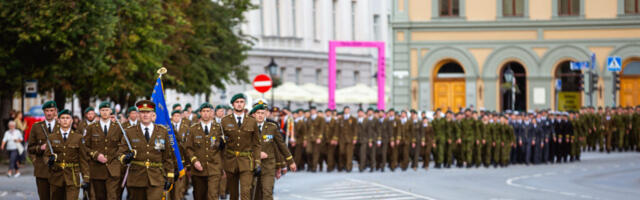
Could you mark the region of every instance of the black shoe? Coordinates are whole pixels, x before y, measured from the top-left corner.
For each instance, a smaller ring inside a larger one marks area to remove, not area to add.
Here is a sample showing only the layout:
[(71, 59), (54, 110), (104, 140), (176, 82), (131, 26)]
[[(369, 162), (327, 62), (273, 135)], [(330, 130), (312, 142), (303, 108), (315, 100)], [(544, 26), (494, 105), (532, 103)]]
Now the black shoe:
[(440, 167), (441, 169), (441, 164), (437, 163), (436, 163), (434, 167), (439, 169)]
[(372, 167), (371, 167), (369, 172), (374, 172), (374, 168)]

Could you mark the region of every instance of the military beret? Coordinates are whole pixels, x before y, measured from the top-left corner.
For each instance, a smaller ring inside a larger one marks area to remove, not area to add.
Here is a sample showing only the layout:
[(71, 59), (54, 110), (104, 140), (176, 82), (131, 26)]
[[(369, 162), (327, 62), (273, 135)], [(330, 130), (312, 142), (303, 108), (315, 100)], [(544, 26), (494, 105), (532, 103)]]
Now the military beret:
[(173, 110), (175, 111), (172, 111), (170, 116), (173, 116), (175, 114), (181, 114), (181, 111), (177, 110)]
[(71, 111), (67, 109), (65, 109), (61, 110), (58, 114), (58, 116), (65, 115), (70, 115), (70, 116), (72, 115)]
[(370, 107), (370, 108), (367, 109), (367, 112), (372, 111), (374, 111), (374, 109)]
[(126, 112), (126, 116), (127, 115), (131, 112), (133, 111), (137, 111), (137, 108), (134, 106), (132, 106), (128, 108)]
[(336, 113), (339, 115), (343, 115), (345, 113), (341, 112)]
[(265, 110), (267, 107), (263, 104), (259, 104), (255, 106), (254, 106), (250, 112), (249, 113), (250, 115), (258, 111), (259, 110)]
[(231, 105), (232, 104), (237, 100), (241, 98), (246, 100), (246, 96), (242, 93), (238, 93), (238, 94), (233, 95), (230, 101)]
[(203, 102), (205, 103), (201, 104), (200, 108), (198, 109), (203, 110), (204, 108), (208, 108), (213, 110), (214, 109), (213, 105), (207, 102)]
[(110, 106), (110, 102), (106, 101), (102, 102), (101, 102), (98, 107), (98, 109), (106, 108), (110, 108), (111, 104)]
[(393, 108), (391, 108), (387, 111), (390, 112), (395, 112), (395, 109)]
[(310, 106), (310, 108), (308, 109), (312, 110), (316, 110), (317, 109), (316, 106)]
[(83, 113), (85, 114), (91, 111), (92, 111), (96, 112), (94, 111), (95, 109), (94, 108), (90, 106), (91, 107), (87, 107), (84, 111)]
[(305, 108), (304, 112), (310, 112), (310, 110), (306, 109)]
[(303, 110), (302, 109), (299, 109), (295, 110), (295, 113), (303, 112)]
[(216, 111), (220, 109), (225, 109), (225, 106), (223, 105), (218, 105), (215, 107), (215, 111)]
[(176, 104), (173, 104), (172, 109), (176, 109), (176, 107), (178, 107), (182, 105), (178, 103), (174, 103)]
[(189, 103), (188, 102), (185, 106), (185, 110), (189, 108), (191, 108), (191, 104)]
[(43, 110), (49, 108), (57, 108), (57, 105), (55, 101), (49, 101), (45, 102), (42, 106), (42, 108)]
[(137, 102), (136, 103), (136, 107), (137, 107), (139, 112), (151, 112), (155, 111), (155, 103), (149, 100), (141, 100)]
[(330, 112), (331, 110), (332, 109), (328, 109), (328, 108), (323, 111), (325, 112)]
[(414, 109), (412, 109), (411, 108), (410, 113), (416, 114), (418, 112)]

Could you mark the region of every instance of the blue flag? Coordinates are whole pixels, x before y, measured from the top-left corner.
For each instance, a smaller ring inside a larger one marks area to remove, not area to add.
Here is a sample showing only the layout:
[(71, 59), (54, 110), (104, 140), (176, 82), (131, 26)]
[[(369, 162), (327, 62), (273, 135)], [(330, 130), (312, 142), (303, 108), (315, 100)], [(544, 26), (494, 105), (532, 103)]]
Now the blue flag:
[(172, 123), (170, 123), (169, 111), (167, 109), (163, 90), (163, 86), (160, 76), (156, 82), (153, 93), (152, 93), (151, 97), (156, 106), (155, 110), (156, 114), (156, 119), (155, 124), (163, 125), (169, 129), (168, 133), (170, 137), (170, 142), (172, 146), (177, 163), (178, 168), (179, 172), (179, 177), (184, 176), (185, 172), (182, 162), (182, 160), (175, 135), (173, 130)]

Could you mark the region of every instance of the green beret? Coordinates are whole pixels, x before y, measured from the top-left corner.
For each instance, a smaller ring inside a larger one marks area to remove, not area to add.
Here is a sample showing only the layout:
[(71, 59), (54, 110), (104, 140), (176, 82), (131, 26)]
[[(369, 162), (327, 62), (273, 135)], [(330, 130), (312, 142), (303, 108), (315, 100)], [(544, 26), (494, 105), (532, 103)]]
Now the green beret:
[(128, 114), (133, 111), (137, 111), (137, 108), (134, 106), (132, 106), (128, 108), (126, 112), (126, 115), (130, 115)]
[(173, 104), (172, 109), (177, 109), (175, 108), (182, 105), (178, 103), (174, 103), (176, 104)]
[(57, 108), (57, 105), (55, 101), (49, 101), (45, 102), (42, 106), (42, 108), (43, 110), (49, 108)]
[(412, 109), (411, 108), (410, 113), (416, 114), (418, 112), (414, 109)]
[(239, 94), (235, 94), (234, 97), (233, 95), (230, 101), (231, 104), (233, 104), (236, 100), (241, 98), (246, 100), (246, 96), (242, 93), (237, 93)]
[(303, 110), (302, 109), (299, 109), (295, 110), (295, 113), (303, 112)]
[(67, 109), (65, 109), (61, 110), (58, 114), (58, 116), (64, 115), (68, 115), (72, 116), (72, 115), (71, 111)]
[(392, 108), (387, 111), (389, 112), (395, 112), (395, 110), (396, 109)]
[(225, 109), (225, 106), (223, 105), (218, 105), (215, 107), (215, 111), (216, 111), (220, 109)]
[(374, 109), (370, 107), (370, 108), (367, 109), (367, 112), (372, 111), (376, 111)]
[(185, 110), (189, 108), (191, 108), (191, 104), (189, 103), (188, 102), (185, 106)]
[(214, 109), (213, 105), (209, 104), (211, 103), (205, 102), (202, 104), (201, 103), (200, 110), (201, 110), (205, 108), (208, 108), (213, 110)]
[(267, 107), (263, 104), (259, 104), (255, 106), (254, 106), (252, 110), (249, 113), (250, 115), (258, 111), (259, 110), (265, 110), (266, 108)]
[(310, 106), (310, 110), (316, 110), (317, 109), (316, 106)]
[(345, 113), (341, 112), (336, 113), (339, 115), (343, 115)]
[(110, 108), (110, 102), (106, 101), (101, 103), (100, 103), (98, 107), (99, 109), (106, 108)]
[(177, 114), (181, 114), (181, 111), (177, 110), (175, 110), (171, 112), (171, 116), (172, 116), (177, 113)]
[(84, 114), (88, 113), (88, 112), (96, 110), (92, 107), (88, 107), (84, 110)]
[(330, 112), (331, 110), (332, 109), (328, 109), (328, 108), (323, 111), (325, 112)]

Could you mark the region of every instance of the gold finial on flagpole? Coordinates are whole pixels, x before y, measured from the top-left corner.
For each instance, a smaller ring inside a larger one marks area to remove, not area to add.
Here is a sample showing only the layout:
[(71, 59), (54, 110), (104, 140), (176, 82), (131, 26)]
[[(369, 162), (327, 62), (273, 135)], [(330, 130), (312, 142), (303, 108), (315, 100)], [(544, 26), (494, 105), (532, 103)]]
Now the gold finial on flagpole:
[(161, 68), (157, 70), (157, 74), (158, 73), (160, 77), (165, 74), (167, 73), (167, 69), (165, 67), (161, 67)]

